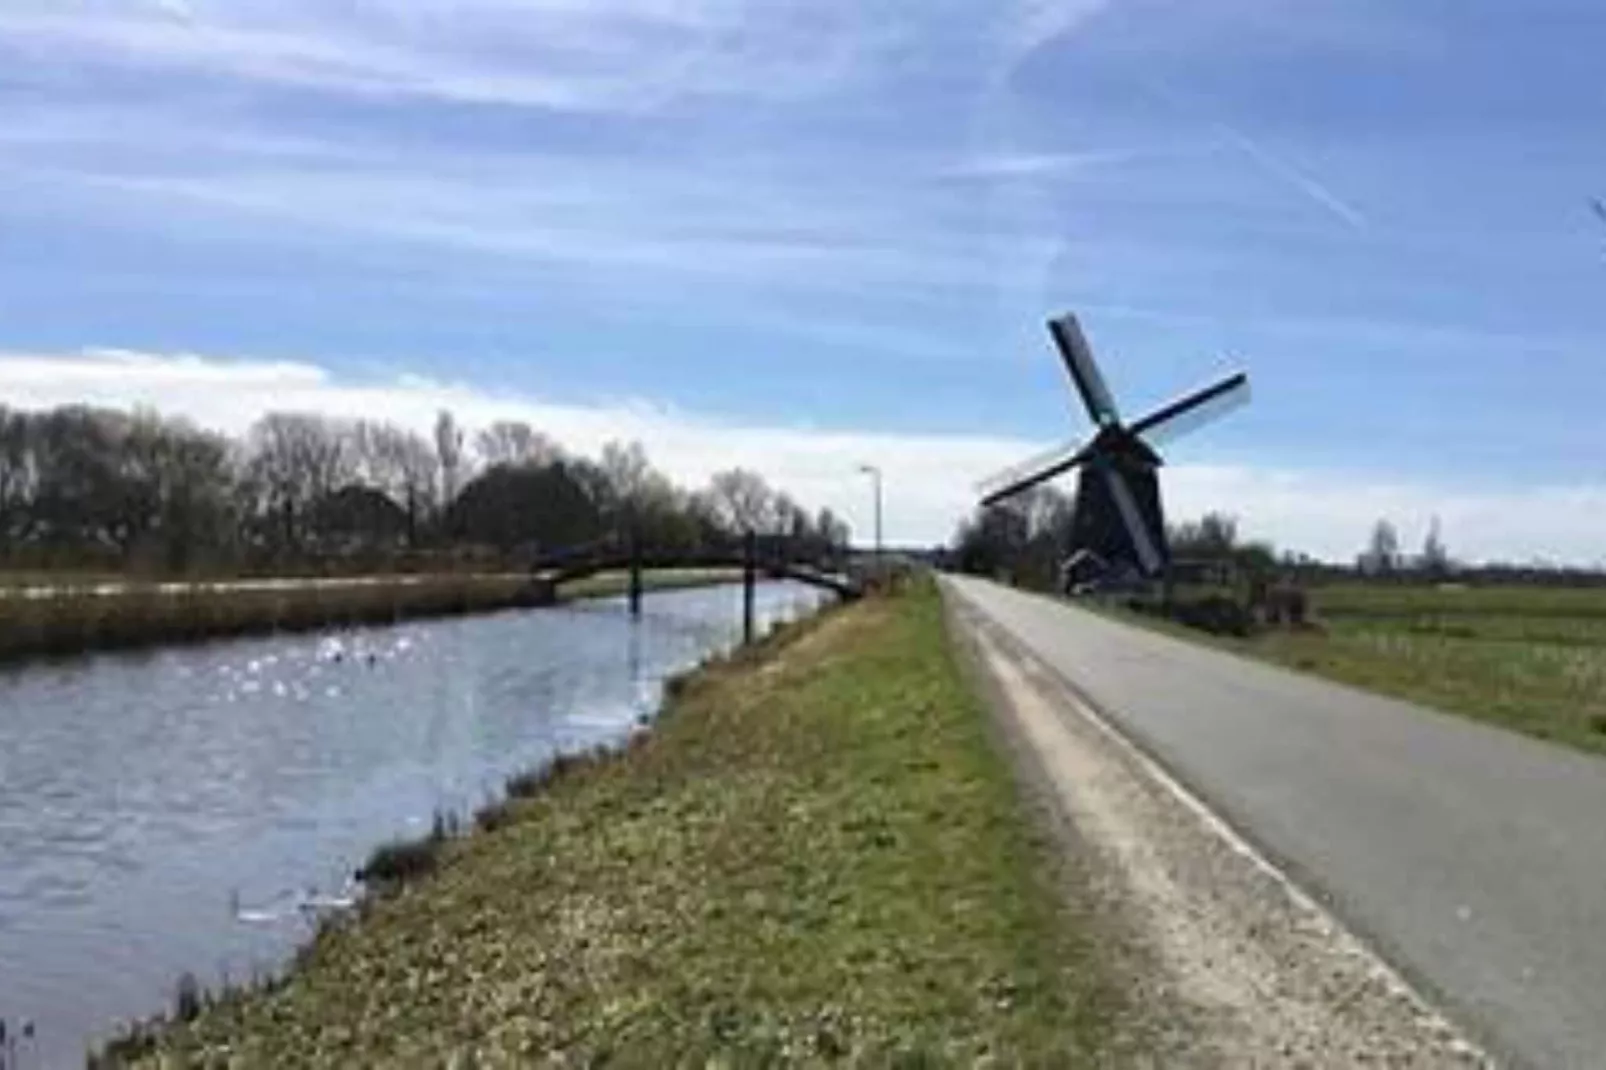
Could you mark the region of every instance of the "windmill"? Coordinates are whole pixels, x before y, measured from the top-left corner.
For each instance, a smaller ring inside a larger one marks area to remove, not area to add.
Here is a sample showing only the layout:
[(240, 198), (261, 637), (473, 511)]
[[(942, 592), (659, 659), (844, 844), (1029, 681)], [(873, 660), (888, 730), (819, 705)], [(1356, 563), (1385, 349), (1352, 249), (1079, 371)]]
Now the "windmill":
[(997, 474), (980, 485), (981, 504), (988, 507), (1073, 469), (1081, 469), (1071, 536), (1072, 562), (1092, 560), (1109, 574), (1154, 578), (1165, 573), (1169, 560), (1157, 471), (1163, 462), (1156, 448), (1248, 401), (1248, 375), (1239, 372), (1163, 406), (1131, 424), (1124, 423), (1074, 314), (1066, 314), (1047, 323), (1078, 393), (1096, 429), (1091, 438), (1062, 445)]

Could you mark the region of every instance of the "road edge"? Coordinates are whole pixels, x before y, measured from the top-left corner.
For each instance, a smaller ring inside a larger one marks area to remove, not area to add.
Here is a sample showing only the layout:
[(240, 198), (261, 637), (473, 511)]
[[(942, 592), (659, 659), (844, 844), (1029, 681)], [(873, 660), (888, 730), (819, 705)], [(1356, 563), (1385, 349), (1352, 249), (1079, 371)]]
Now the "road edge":
[[(1013, 716), (998, 704), (1013, 702), (981, 647), (984, 639), (1024, 668), (1035, 684), (1045, 681), (1063, 696), (1065, 713), (1090, 727), (1134, 769), (1190, 816), (1208, 836), (1275, 886), (1296, 910), (1320, 921), (1324, 936), (1333, 943), (1335, 951), (1360, 963), (1396, 998), (1408, 1005), (1426, 1028), (1442, 1036), (1465, 1058), (1491, 1066), (1519, 1066), (1524, 1064), (1450, 1009), (1454, 1005), (1393, 961), (1386, 945), (1346, 919), (1316, 882), (1298, 866), (1289, 864), (1218, 810), (1142, 736), (1097, 702), (1076, 682), (1007, 631), (950, 584), (942, 583), (951, 635), (970, 682), (986, 705), (999, 735), (1012, 736), (1014, 727), (996, 723)], [(1025, 753), (1026, 790), (1036, 795), (1052, 777), (1041, 757)], [(1019, 759), (1028, 745), (1013, 737), (1005, 742), (1012, 758)], [(1071, 816), (1059, 808), (1058, 824), (1072, 826)], [(1086, 838), (1073, 825), (1071, 832), (1077, 842)]]

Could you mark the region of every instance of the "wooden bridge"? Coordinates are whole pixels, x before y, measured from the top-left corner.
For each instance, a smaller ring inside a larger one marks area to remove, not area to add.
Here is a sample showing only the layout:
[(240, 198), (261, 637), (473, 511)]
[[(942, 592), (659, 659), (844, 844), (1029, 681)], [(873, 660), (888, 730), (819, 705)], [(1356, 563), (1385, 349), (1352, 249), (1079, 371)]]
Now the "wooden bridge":
[(754, 587), (758, 578), (793, 580), (829, 591), (844, 601), (862, 596), (864, 586), (855, 578), (832, 567), (833, 562), (822, 558), (806, 559), (794, 554), (788, 540), (781, 538), (761, 539), (750, 533), (735, 547), (694, 550), (664, 550), (611, 540), (544, 553), (529, 566), (534, 582), (554, 596), (558, 585), (604, 572), (629, 572), (629, 611), (639, 616), (644, 587), (643, 576), (647, 571), (677, 569), (728, 569), (741, 571), (743, 589), (744, 633), (750, 640), (752, 633)]

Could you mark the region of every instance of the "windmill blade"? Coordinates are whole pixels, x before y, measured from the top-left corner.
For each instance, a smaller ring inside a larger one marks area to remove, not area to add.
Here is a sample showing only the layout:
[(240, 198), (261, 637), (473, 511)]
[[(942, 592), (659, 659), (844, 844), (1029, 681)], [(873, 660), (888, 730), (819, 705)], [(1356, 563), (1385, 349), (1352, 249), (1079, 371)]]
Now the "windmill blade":
[(1084, 462), (1090, 454), (1090, 448), (1077, 441), (1054, 447), (1007, 469), (977, 484), (977, 491), (982, 495), (981, 506), (990, 506), (1025, 489), (1053, 478)]
[(1091, 419), (1100, 427), (1119, 422), (1119, 414), (1112, 395), (1097, 365), (1075, 314), (1068, 313), (1058, 318), (1049, 320), (1048, 326)]
[(1247, 375), (1240, 372), (1163, 407), (1132, 424), (1129, 430), (1135, 435), (1144, 437), (1151, 446), (1171, 441), (1216, 419), (1249, 402), (1251, 393)]
[(1102, 470), (1115, 503), (1131, 539), (1144, 573), (1151, 576), (1159, 572), (1163, 564), (1163, 559), (1155, 544), (1135, 498), (1123, 474), (1116, 468), (1104, 465)]

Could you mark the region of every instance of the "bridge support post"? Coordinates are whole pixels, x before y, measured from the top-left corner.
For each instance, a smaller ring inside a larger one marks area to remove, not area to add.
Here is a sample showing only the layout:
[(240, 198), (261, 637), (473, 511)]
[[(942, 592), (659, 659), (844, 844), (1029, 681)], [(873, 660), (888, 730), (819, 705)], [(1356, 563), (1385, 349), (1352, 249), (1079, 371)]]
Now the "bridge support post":
[(744, 535), (743, 566), (743, 644), (750, 644), (754, 637), (754, 630), (756, 571), (756, 534), (750, 530)]
[(640, 617), (643, 591), (642, 562), (639, 541), (633, 534), (630, 541), (629, 586), (629, 610), (632, 618)]

